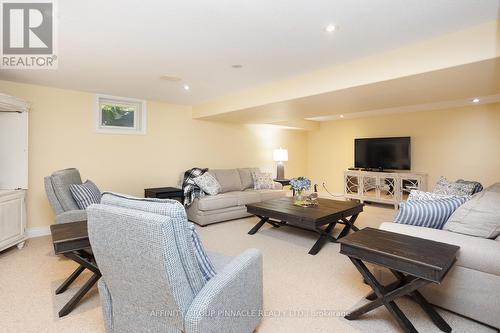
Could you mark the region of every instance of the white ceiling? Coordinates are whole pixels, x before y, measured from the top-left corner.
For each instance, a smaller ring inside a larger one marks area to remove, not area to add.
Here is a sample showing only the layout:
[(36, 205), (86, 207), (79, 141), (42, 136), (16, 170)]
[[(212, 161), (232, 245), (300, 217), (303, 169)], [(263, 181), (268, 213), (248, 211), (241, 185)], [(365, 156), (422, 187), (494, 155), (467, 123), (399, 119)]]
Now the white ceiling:
[(340, 119), (340, 114), (347, 118), (410, 111), (420, 111), (437, 109), (445, 107), (454, 107), (470, 105), (477, 105), (472, 102), (472, 98), (480, 98), (480, 104), (492, 103), (500, 101), (500, 58), (487, 60), (390, 80), (383, 81), (330, 92), (263, 105), (205, 117), (201, 119), (240, 123), (277, 123), (293, 120), (305, 120), (322, 121)]
[[(499, 18), (499, 0), (319, 0), (312, 1), (300, 0), (239, 0), (129, 1), (65, 0), (58, 2), (60, 18), (59, 25), (59, 70), (1, 70), (0, 79), (10, 80), (94, 92), (186, 104), (195, 104), (251, 87), (403, 46)], [(168, 82), (159, 79), (160, 75), (182, 76), (183, 82)], [(339, 30), (330, 35), (321, 30), (328, 23), (339, 25)], [(189, 92), (182, 89), (184, 82), (192, 87)], [(234, 64), (244, 65), (241, 69), (230, 68)]]

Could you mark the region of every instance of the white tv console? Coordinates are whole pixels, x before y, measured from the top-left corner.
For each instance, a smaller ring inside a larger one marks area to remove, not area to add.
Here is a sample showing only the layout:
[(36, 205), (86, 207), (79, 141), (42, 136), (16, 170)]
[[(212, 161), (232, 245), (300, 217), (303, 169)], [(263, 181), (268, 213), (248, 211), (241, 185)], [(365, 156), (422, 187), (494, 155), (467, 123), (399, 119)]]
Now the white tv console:
[(406, 200), (411, 190), (419, 190), (426, 191), (427, 187), (427, 174), (423, 173), (407, 172), (381, 172), (354, 170), (348, 170), (344, 172), (344, 196), (347, 198), (356, 199), (361, 201), (374, 202), (394, 205), (396, 210), (400, 202)]

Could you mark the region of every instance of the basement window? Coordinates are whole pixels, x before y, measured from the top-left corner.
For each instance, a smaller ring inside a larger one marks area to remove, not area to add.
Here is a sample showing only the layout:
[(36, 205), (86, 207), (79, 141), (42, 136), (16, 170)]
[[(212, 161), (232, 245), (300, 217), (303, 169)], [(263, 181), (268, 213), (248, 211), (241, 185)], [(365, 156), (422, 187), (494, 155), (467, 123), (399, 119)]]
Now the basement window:
[(97, 95), (96, 116), (96, 129), (98, 133), (121, 134), (146, 134), (146, 102), (142, 100), (103, 95)]

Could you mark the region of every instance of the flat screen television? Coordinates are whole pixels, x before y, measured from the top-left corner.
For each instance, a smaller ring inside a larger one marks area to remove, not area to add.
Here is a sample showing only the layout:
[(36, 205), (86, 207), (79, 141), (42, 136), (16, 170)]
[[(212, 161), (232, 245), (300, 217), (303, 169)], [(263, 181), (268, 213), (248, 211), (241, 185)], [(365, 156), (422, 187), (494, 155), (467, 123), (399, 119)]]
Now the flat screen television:
[(355, 167), (358, 168), (384, 170), (382, 169), (395, 170), (411, 170), (411, 154), (410, 137), (390, 137), (388, 138), (365, 138), (355, 139)]

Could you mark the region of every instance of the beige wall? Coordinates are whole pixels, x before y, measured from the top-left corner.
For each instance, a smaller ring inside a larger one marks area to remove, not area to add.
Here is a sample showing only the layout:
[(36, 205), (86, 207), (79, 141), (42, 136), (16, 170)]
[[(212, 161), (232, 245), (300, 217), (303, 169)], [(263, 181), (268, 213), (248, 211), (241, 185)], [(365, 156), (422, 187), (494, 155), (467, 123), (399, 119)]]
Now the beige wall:
[(179, 174), (184, 170), (193, 166), (224, 168), (258, 166), (267, 171), (274, 171), (275, 167), (271, 159), (273, 149), (281, 146), (289, 149), (290, 160), (286, 165), (286, 177), (306, 175), (319, 184), (325, 181), (332, 192), (343, 192), (343, 171), (353, 165), (353, 142), (356, 137), (412, 136), (412, 170), (429, 173), (430, 185), (441, 175), (454, 179), (458, 178), (477, 179), (488, 185), (500, 179), (500, 104), (482, 105), (455, 109), (401, 114), (320, 123), (320, 130), (308, 132), (284, 130), (269, 126), (231, 124), (192, 120), (190, 107), (156, 102), (148, 102), (148, 135), (121, 135), (99, 134), (94, 131), (95, 94), (0, 81), (0, 92), (23, 98), (33, 103), (29, 118), (29, 163), (28, 228), (46, 226), (52, 223), (53, 215), (47, 201), (43, 187), (43, 177), (55, 170), (73, 166), (80, 169), (83, 179), (92, 179), (103, 189), (141, 196), (145, 187), (176, 185)]
[(33, 104), (29, 116), (29, 180), (28, 203), (28, 228), (43, 226), (53, 223), (53, 215), (46, 198), (43, 186), (43, 177), (58, 169), (73, 167), (80, 169), (83, 179), (90, 179), (97, 183), (102, 190), (116, 191), (141, 196), (144, 188), (176, 185), (178, 177), (182, 171), (194, 166), (217, 168), (224, 168), (257, 166), (273, 172), (272, 150), (280, 146), (288, 148), (290, 159), (285, 168), (287, 176), (298, 176), (306, 173), (307, 135), (303, 132), (278, 129), (274, 127), (238, 125), (192, 120), (190, 107), (153, 102), (147, 102), (148, 116), (147, 135), (121, 135), (99, 134), (94, 131), (95, 94), (0, 81), (0, 92), (26, 99)]
[(490, 104), (452, 109), (400, 114), (366, 118), (333, 121), (321, 123), (320, 130), (308, 133), (308, 175), (317, 183), (327, 182), (330, 191), (343, 192), (343, 171), (354, 165), (354, 138), (394, 136), (411, 136), (412, 144), (412, 165), (413, 171), (429, 173), (429, 191), (438, 177), (442, 175), (452, 179), (462, 178), (478, 180), (487, 185), (500, 180), (500, 104)]

